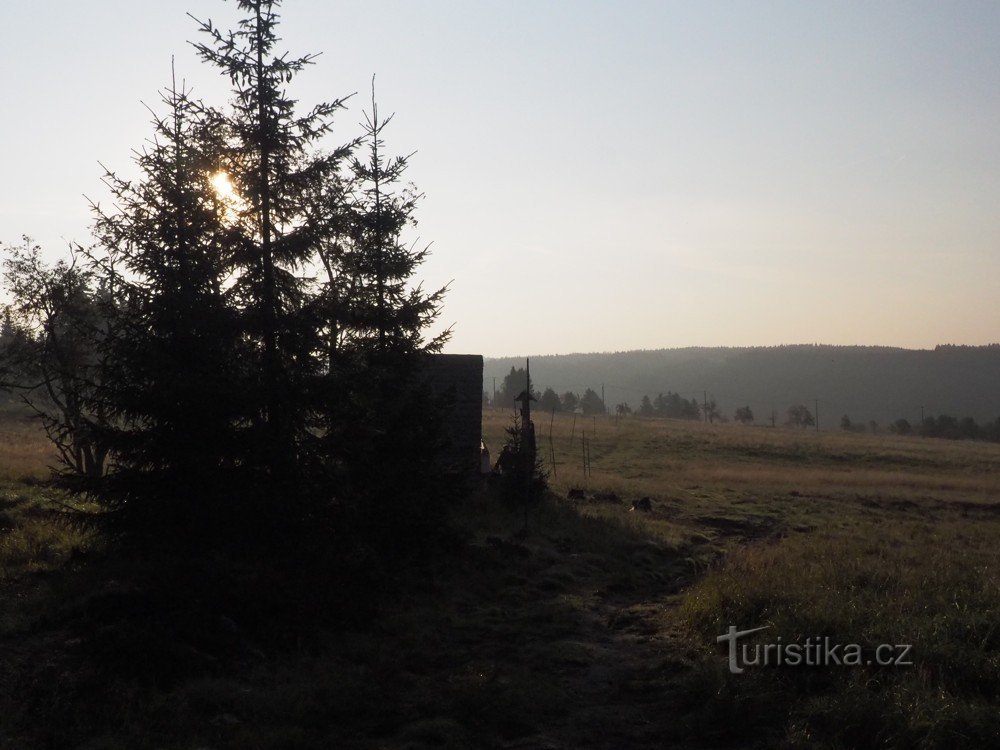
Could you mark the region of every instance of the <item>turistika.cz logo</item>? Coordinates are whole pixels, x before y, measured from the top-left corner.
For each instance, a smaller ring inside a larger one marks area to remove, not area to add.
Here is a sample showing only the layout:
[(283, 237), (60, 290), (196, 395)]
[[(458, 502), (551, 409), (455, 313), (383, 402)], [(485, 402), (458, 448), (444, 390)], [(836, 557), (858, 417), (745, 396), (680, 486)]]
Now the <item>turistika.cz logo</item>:
[(728, 642), (728, 660), (730, 673), (739, 674), (744, 673), (744, 667), (771, 666), (912, 666), (913, 662), (909, 658), (912, 644), (880, 644), (866, 653), (860, 644), (844, 644), (834, 643), (827, 637), (811, 637), (802, 642), (783, 643), (781, 636), (771, 643), (737, 643), (738, 639), (767, 629), (769, 625), (740, 631), (736, 626), (729, 626), (727, 633), (717, 637), (716, 643)]

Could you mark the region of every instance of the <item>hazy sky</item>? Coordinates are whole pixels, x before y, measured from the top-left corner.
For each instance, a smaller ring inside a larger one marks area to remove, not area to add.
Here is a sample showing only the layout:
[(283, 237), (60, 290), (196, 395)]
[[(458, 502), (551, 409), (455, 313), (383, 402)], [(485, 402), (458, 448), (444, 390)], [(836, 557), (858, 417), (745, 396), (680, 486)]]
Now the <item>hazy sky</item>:
[[(882, 344), (912, 347), (1000, 341), (1000, 10), (998, 2), (674, 2), (627, 0), (388, 1), (286, 0), (282, 33), (289, 51), (324, 53), (290, 90), (304, 105), (358, 92), (334, 142), (355, 136), (371, 75), (376, 73), (380, 107), (398, 112), (386, 140), (396, 152), (416, 151), (409, 176), (427, 195), (418, 213), (421, 240), (433, 242), (433, 256), (420, 273), (430, 286), (453, 280), (443, 318), (456, 326), (450, 351), (498, 355), (706, 345), (766, 345), (784, 343)], [(218, 0), (5, 0), (0, 55), (5, 101), (0, 113), (0, 240), (12, 242), (29, 233), (56, 255), (71, 240), (87, 242), (89, 216), (85, 198), (104, 199), (98, 162), (128, 173), (131, 152), (151, 134), (145, 103), (155, 105), (175, 54), (178, 74), (211, 104), (226, 99), (224, 80), (197, 60), (186, 41), (198, 36), (187, 12), (228, 25), (236, 5)]]

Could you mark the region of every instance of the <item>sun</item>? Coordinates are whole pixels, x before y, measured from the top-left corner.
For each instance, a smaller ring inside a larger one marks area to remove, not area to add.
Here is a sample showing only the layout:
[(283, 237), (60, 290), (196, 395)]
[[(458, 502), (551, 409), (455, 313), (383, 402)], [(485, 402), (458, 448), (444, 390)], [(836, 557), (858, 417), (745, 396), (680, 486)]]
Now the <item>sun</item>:
[(234, 225), (239, 219), (240, 213), (245, 209), (246, 205), (233, 183), (228, 173), (221, 170), (208, 175), (208, 180), (218, 202), (218, 207), (222, 221), (228, 225)]
[(236, 201), (237, 196), (235, 189), (228, 174), (223, 171), (219, 171), (210, 177), (210, 182), (218, 199), (228, 202)]

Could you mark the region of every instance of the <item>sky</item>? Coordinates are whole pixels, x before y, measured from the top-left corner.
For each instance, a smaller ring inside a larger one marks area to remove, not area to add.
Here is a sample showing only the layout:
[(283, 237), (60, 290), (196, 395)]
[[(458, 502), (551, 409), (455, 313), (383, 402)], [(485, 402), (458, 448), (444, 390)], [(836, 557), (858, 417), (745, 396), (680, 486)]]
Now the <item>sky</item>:
[[(747, 346), (804, 343), (887, 345), (921, 349), (941, 343), (982, 344), (1000, 341), (1000, 23), (999, 2), (671, 2), (664, 0), (381, 0), (374, 2), (287, 0), (283, 6), (282, 43), (292, 54), (322, 53), (288, 90), (304, 106), (357, 93), (337, 121), (330, 147), (356, 137), (374, 74), (381, 112), (397, 112), (385, 136), (391, 152), (411, 153), (409, 177), (424, 194), (412, 239), (433, 245), (419, 276), (428, 288), (451, 283), (441, 320), (454, 328), (447, 351), (495, 356), (703, 346)], [(54, 258), (89, 238), (89, 200), (107, 203), (100, 164), (129, 175), (132, 153), (151, 135), (150, 112), (172, 71), (209, 104), (227, 101), (227, 83), (197, 58), (188, 41), (199, 37), (193, 16), (228, 27), (237, 15), (235, 3), (215, 0), (40, 0), (4, 3), (0, 59), (5, 101), (0, 111), (0, 241), (13, 245), (29, 234)]]

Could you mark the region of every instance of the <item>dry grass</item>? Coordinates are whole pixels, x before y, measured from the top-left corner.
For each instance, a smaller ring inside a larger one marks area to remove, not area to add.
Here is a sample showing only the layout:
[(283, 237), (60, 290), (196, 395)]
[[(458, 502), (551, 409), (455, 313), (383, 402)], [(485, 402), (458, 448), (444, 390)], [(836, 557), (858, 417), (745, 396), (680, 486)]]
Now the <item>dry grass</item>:
[[(880, 494), (985, 502), (1000, 498), (1000, 444), (837, 432), (735, 425), (714, 425), (680, 420), (595, 418), (556, 413), (535, 415), (539, 452), (549, 470), (551, 484), (560, 491), (573, 487), (612, 488), (634, 494), (671, 494), (692, 486), (747, 489), (757, 491), (790, 490), (827, 496), (848, 496), (855, 493)], [(503, 443), (503, 429), (511, 423), (511, 411), (485, 411), (483, 434), (495, 456)], [(583, 476), (581, 436), (590, 442), (591, 476)], [(555, 456), (555, 472), (550, 461)]]
[[(46, 496), (32, 481), (0, 481), (0, 616), (0, 746), (197, 747), (456, 747), (638, 748), (783, 746), (935, 748), (1000, 745), (1000, 578), (1000, 445), (652, 420), (586, 420), (558, 414), (552, 423), (553, 495), (532, 511), (527, 535), (520, 534), (521, 520), (484, 487), (456, 510), (454, 522), (466, 544), (397, 582), (372, 624), (355, 632), (316, 633), (308, 645), (281, 649), (260, 637), (242, 616), (204, 596), (180, 634), (124, 611), (143, 598), (114, 575), (66, 564), (90, 542), (47, 516)], [(767, 625), (787, 642), (809, 634), (866, 644), (912, 642), (914, 667), (907, 670), (758, 669), (730, 676), (714, 639), (729, 626)], [(45, 447), (27, 423), (0, 424), (14, 449), (0, 455), (0, 477), (44, 476)], [(486, 413), (483, 432), (495, 456), (511, 414)], [(593, 475), (584, 477), (579, 459), (583, 427), (591, 441)], [(549, 458), (549, 416), (535, 418), (541, 455)], [(151, 662), (173, 675), (166, 685), (148, 680)], [(631, 502), (651, 497), (652, 513), (630, 510)], [(585, 500), (566, 500), (570, 488), (584, 489)], [(225, 656), (227, 647), (240, 646), (240, 657)]]
[(7, 409), (0, 412), (0, 479), (14, 480), (31, 479), (42, 479), (48, 477), (56, 456), (38, 421), (19, 411)]
[(35, 574), (44, 574), (58, 569), (73, 555), (84, 549), (90, 542), (90, 535), (61, 520), (66, 499), (44, 486), (43, 480), (49, 476), (55, 459), (54, 452), (38, 422), (20, 410), (8, 405), (0, 411), (0, 586), (15, 584)]
[(790, 537), (777, 544), (737, 548), (688, 592), (679, 611), (680, 618), (706, 643), (732, 625), (742, 628), (768, 626), (763, 642), (803, 643), (809, 638), (827, 637), (834, 643), (860, 645), (868, 660), (880, 644), (911, 644), (910, 666), (750, 668), (742, 675), (732, 675), (705, 661), (713, 696), (700, 718), (709, 725), (722, 713), (736, 719), (738, 726), (772, 736), (772, 741), (787, 746), (951, 748), (960, 744), (976, 747), (996, 746), (999, 734), (996, 720), (1000, 690), (1000, 559), (997, 541), (1000, 526), (995, 519), (903, 518), (889, 521), (876, 517), (849, 528), (826, 529)]
[[(686, 691), (690, 700), (678, 722), (707, 745), (742, 745), (751, 740), (788, 747), (909, 747), (998, 746), (1000, 738), (1000, 586), (1000, 445), (893, 436), (639, 419), (577, 418), (556, 414), (535, 417), (540, 453), (555, 469), (551, 482), (559, 495), (571, 488), (585, 489), (589, 498), (613, 490), (625, 507), (586, 501), (577, 510), (585, 516), (619, 517), (632, 499), (652, 497), (654, 513), (633, 515), (632, 532), (683, 544), (697, 576), (678, 599), (661, 599), (656, 615), (645, 608), (647, 628), (673, 635), (699, 655), (692, 670), (680, 673), (665, 694)], [(730, 676), (713, 640), (731, 624), (743, 628), (768, 625), (768, 638), (794, 642), (816, 635), (871, 648), (880, 643), (913, 643), (913, 669), (758, 669)], [(483, 431), (495, 446), (511, 413), (487, 412)], [(592, 476), (583, 475), (580, 437), (584, 427), (591, 442)]]

